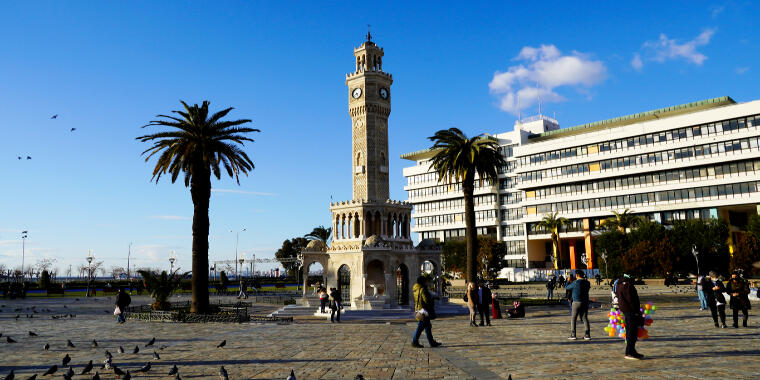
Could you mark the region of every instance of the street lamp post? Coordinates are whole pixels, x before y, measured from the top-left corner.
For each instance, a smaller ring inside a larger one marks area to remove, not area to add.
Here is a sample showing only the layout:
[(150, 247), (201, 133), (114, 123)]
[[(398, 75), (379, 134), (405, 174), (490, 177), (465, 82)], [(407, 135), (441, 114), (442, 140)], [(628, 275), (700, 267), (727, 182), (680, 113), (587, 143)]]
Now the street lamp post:
[(244, 255), (241, 254), (241, 255), (238, 260), (238, 261), (240, 265), (240, 271), (243, 272), (243, 266), (245, 259), (244, 260)]
[(90, 289), (92, 274), (92, 270), (91, 265), (93, 258), (91, 254), (92, 249), (88, 250), (88, 255), (86, 259), (88, 263), (88, 279), (87, 286), (86, 297), (90, 297)]
[[(607, 253), (606, 250), (602, 250), (601, 255), (601, 256), (605, 263), (605, 277), (608, 277), (607, 257)], [(608, 280), (609, 282), (609, 277)]]
[(174, 252), (176, 251), (172, 250), (169, 258), (170, 266), (170, 274), (173, 273), (173, 269), (174, 263), (176, 259)]
[(130, 273), (130, 264), (131, 248), (132, 242), (130, 242), (129, 245), (128, 252), (127, 271), (127, 278), (128, 282), (131, 282)]
[[(238, 269), (237, 265), (238, 259), (238, 250), (239, 234), (242, 232), (246, 231), (246, 228), (241, 229), (243, 230), (237, 232), (236, 235), (235, 254), (236, 255), (235, 262), (235, 276), (237, 279), (238, 275)], [(233, 232), (231, 229), (230, 232)]]
[(698, 257), (699, 253), (697, 250), (696, 245), (692, 244), (692, 253), (695, 258), (697, 266), (697, 275), (699, 278), (700, 274), (699, 260)]
[(25, 240), (27, 237), (28, 231), (25, 230), (21, 232), (22, 244), (22, 260), (21, 269), (22, 283), (24, 280), (24, 270), (25, 250)]

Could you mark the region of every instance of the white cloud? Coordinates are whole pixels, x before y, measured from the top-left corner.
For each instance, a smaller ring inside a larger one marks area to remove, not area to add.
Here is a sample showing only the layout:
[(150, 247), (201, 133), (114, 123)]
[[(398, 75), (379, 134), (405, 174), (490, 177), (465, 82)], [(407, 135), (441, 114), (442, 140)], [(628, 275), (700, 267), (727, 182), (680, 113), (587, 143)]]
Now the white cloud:
[(639, 53), (635, 53), (633, 58), (631, 61), (631, 66), (637, 71), (641, 71), (643, 67), (643, 63), (642, 61)]
[(496, 72), (489, 84), (490, 92), (499, 97), (499, 106), (502, 111), (518, 114), (518, 97), (520, 108), (526, 108), (536, 103), (540, 95), (542, 102), (559, 102), (565, 98), (554, 90), (560, 87), (590, 87), (599, 83), (606, 78), (607, 70), (605, 66), (601, 61), (592, 60), (586, 55), (575, 51), (568, 55), (564, 55), (553, 45), (542, 45), (538, 47), (524, 47), (514, 60), (522, 62), (517, 65), (511, 66), (504, 72)]
[(272, 193), (262, 192), (247, 191), (235, 189), (218, 189), (214, 188), (210, 191), (220, 193), (244, 194), (253, 195), (269, 196), (273, 196), (276, 194)]
[(190, 217), (175, 215), (154, 215), (150, 216), (151, 219), (166, 220), (188, 220), (192, 219)]
[(750, 70), (750, 68), (748, 67), (740, 67), (736, 68), (736, 73), (739, 75), (741, 75)]
[(715, 31), (714, 29), (706, 29), (692, 40), (680, 43), (675, 39), (669, 39), (663, 32), (657, 41), (651, 41), (644, 43), (644, 48), (648, 50), (651, 55), (651, 60), (662, 63), (668, 60), (677, 59), (681, 58), (700, 66), (708, 58), (702, 53), (696, 50), (697, 48), (708, 44)]
[(717, 18), (717, 16), (721, 14), (725, 9), (725, 6), (721, 5), (722, 6), (713, 6), (711, 9), (711, 15), (713, 18)]

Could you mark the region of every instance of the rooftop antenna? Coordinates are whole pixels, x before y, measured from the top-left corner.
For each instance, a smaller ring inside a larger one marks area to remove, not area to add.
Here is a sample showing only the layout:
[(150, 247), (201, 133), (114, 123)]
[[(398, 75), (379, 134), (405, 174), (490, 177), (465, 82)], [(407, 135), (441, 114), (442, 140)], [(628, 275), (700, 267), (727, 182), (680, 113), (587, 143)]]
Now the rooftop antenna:
[(520, 107), (519, 92), (517, 95), (517, 102), (518, 118), (518, 122), (522, 123), (521, 122), (521, 112)]

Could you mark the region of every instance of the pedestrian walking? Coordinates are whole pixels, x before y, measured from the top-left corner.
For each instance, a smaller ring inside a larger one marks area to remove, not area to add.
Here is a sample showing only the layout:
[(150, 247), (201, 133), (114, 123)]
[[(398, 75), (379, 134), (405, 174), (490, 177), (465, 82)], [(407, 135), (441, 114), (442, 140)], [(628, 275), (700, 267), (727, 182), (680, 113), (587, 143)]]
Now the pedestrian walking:
[(479, 281), (478, 286), (478, 312), (480, 316), (480, 322), (479, 326), (484, 326), (484, 318), (487, 326), (491, 326), (490, 319), (490, 308), (492, 300), (492, 293), (488, 286), (482, 281)]
[(465, 294), (464, 299), (468, 306), (470, 313), (470, 326), (477, 327), (475, 320), (477, 312), (478, 293), (474, 283), (470, 282), (467, 286), (467, 289)]
[(335, 322), (340, 323), (340, 317), (342, 306), (342, 299), (341, 292), (335, 288), (331, 288), (330, 297), (331, 321), (331, 323)]
[(126, 293), (124, 288), (120, 287), (118, 292), (115, 298), (115, 304), (116, 308), (115, 313), (117, 316), (117, 323), (125, 323), (126, 321), (125, 315), (126, 309), (129, 305), (131, 303), (131, 299), (130, 295)]
[(241, 278), (239, 284), (239, 289), (240, 287), (239, 293), (237, 297), (239, 299), (247, 299), (246, 289), (247, 287), (245, 280), (246, 279)]
[(558, 281), (558, 285), (561, 287), (564, 287), (566, 285), (565, 282), (566, 281), (564, 276), (561, 274), (560, 274), (557, 281)]
[(320, 313), (325, 313), (325, 308), (328, 302), (329, 296), (326, 289), (324, 287), (320, 286), (318, 293), (320, 301)]
[(598, 272), (595, 276), (597, 286), (600, 286), (602, 283), (602, 278), (600, 274)]
[(644, 317), (641, 312), (640, 300), (632, 278), (628, 274), (624, 274), (622, 278), (617, 282), (616, 289), (616, 294), (618, 299), (620, 311), (624, 313), (626, 351), (625, 352), (625, 359), (637, 360), (641, 360), (644, 356), (638, 353), (635, 347), (638, 336), (638, 328), (644, 325)]
[[(704, 278), (702, 283), (703, 289), (711, 314), (715, 327), (727, 328), (725, 321), (726, 318), (725, 313), (725, 307), (726, 301), (724, 296), (725, 288), (715, 271), (710, 271), (707, 277)], [(720, 326), (719, 323), (719, 317), (720, 319)]]
[(740, 310), (743, 315), (743, 327), (747, 327), (748, 315), (748, 311), (751, 307), (748, 296), (750, 292), (749, 285), (745, 279), (741, 277), (739, 271), (734, 271), (731, 278), (728, 282), (727, 291), (731, 295), (730, 302), (730, 306), (733, 311), (733, 327), (738, 329), (738, 314)]
[(430, 347), (437, 347), (443, 344), (434, 340), (432, 333), (432, 327), (431, 320), (436, 318), (434, 301), (432, 295), (427, 287), (427, 278), (423, 276), (419, 276), (413, 288), (415, 312), (415, 317), (418, 321), (418, 325), (413, 337), (411, 345), (413, 347), (420, 348), (424, 347), (419, 343), (419, 339), (424, 329)]
[(547, 292), (547, 299), (550, 300), (553, 298), (553, 292), (555, 284), (554, 283), (554, 279), (552, 278), (548, 280), (546, 284)]
[(590, 324), (588, 319), (589, 297), (590, 283), (585, 277), (585, 273), (581, 270), (576, 270), (575, 274), (578, 278), (566, 285), (566, 290), (571, 293), (571, 334), (568, 339), (572, 340), (576, 340), (576, 326), (577, 320), (579, 317), (585, 326), (584, 340), (590, 340)]
[(697, 279), (695, 288), (696, 288), (700, 302), (700, 306), (699, 310), (707, 310), (708, 308), (707, 300), (705, 296), (705, 292), (704, 292), (702, 283), (704, 279), (704, 276), (700, 275)]

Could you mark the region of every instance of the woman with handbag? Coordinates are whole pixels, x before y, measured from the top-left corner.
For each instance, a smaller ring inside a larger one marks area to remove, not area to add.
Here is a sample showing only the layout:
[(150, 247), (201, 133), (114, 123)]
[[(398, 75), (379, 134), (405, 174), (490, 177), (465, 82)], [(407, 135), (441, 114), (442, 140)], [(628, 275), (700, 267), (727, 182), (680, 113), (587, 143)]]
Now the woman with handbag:
[(415, 312), (415, 318), (419, 322), (412, 341), (411, 346), (417, 348), (424, 347), (419, 343), (419, 339), (424, 329), (429, 345), (433, 347), (441, 346), (441, 343), (435, 341), (432, 335), (431, 328), (431, 320), (436, 318), (434, 301), (432, 296), (427, 287), (427, 279), (423, 276), (419, 276), (413, 288)]
[(474, 282), (468, 283), (466, 292), (463, 300), (467, 303), (470, 313), (470, 326), (477, 327), (476, 318), (478, 314), (477, 306), (478, 302), (478, 293), (476, 288)]

